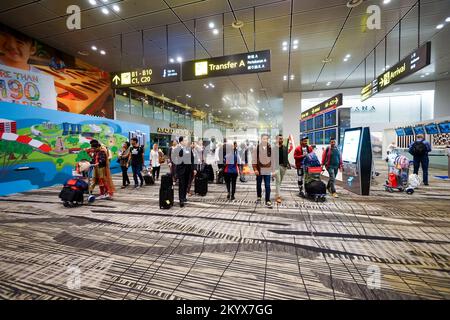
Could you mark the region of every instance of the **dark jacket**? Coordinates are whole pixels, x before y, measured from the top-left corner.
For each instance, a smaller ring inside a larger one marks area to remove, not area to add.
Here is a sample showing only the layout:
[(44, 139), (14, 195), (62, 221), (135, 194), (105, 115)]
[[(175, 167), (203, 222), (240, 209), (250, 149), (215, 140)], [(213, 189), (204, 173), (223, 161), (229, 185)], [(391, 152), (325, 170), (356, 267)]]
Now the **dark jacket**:
[(410, 144), (409, 149), (409, 153), (414, 156), (417, 156), (415, 155), (414, 154), (414, 145), (419, 142), (423, 142), (426, 148), (426, 151), (424, 156), (428, 156), (428, 153), (432, 151), (431, 144), (427, 141), (423, 139), (417, 139), (417, 140)]
[[(289, 167), (288, 150), (287, 146), (283, 145), (280, 147), (277, 145), (276, 144), (273, 148), (273, 152), (275, 153), (274, 157), (277, 165), (285, 167)], [(280, 162), (279, 160), (280, 156), (279, 158), (280, 151), (282, 154), (282, 161)]]

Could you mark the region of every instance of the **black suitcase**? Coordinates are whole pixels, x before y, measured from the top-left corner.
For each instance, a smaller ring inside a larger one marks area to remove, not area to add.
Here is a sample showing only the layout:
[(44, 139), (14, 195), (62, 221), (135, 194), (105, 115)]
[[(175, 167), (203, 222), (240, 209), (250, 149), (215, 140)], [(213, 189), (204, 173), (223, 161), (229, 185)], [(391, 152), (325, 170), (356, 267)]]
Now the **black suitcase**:
[(63, 187), (59, 195), (59, 198), (64, 202), (76, 203), (83, 204), (84, 197), (83, 192), (83, 191), (71, 188), (72, 187)]
[(146, 185), (154, 185), (155, 183), (155, 182), (152, 176), (150, 175), (145, 175), (143, 176), (145, 184)]
[(214, 182), (214, 171), (212, 167), (212, 165), (205, 165), (203, 172), (207, 175), (208, 182)]
[(206, 174), (204, 173), (198, 173), (195, 179), (195, 194), (199, 194), (200, 196), (204, 196), (207, 194), (208, 190), (208, 178)]
[(159, 199), (160, 209), (169, 209), (173, 206), (174, 202), (174, 195), (173, 180), (172, 175), (168, 174), (166, 174), (161, 177), (161, 185), (159, 193)]
[(224, 176), (223, 169), (219, 169), (221, 170), (218, 170), (216, 174), (217, 176), (217, 178), (216, 183), (219, 184), (223, 184), (224, 182)]
[(325, 195), (326, 193), (326, 186), (324, 182), (322, 181), (313, 181), (305, 185), (305, 190), (307, 194), (311, 196), (320, 195)]

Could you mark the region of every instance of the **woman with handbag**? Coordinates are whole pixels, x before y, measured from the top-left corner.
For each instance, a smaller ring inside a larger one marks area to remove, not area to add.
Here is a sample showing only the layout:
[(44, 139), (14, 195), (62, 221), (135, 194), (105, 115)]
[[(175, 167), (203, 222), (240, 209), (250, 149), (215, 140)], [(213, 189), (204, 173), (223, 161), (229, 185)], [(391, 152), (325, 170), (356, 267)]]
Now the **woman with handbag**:
[(130, 144), (127, 140), (122, 146), (122, 149), (119, 153), (118, 161), (120, 165), (122, 172), (123, 185), (122, 185), (121, 189), (123, 189), (130, 185), (130, 182), (128, 174), (128, 165), (130, 154)]
[(160, 155), (159, 151), (158, 144), (154, 143), (153, 148), (150, 153), (150, 165), (152, 168), (152, 176), (154, 180), (158, 180), (159, 179), (160, 167)]

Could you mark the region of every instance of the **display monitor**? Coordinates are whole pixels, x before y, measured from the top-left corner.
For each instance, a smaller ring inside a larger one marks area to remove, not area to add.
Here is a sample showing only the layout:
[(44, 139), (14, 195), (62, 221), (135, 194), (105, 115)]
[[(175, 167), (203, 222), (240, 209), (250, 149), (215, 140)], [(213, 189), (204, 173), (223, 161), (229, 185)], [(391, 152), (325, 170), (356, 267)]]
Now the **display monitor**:
[(417, 125), (419, 126), (415, 126), (413, 129), (415, 135), (419, 135), (420, 134), (424, 135), (425, 134), (425, 130), (423, 126), (421, 125)]
[(344, 134), (342, 160), (346, 162), (353, 163), (357, 163), (360, 145), (362, 128), (359, 128), (354, 129), (346, 130)]
[(438, 124), (433, 123), (432, 124), (428, 124), (424, 126), (425, 128), (426, 133), (431, 135), (432, 134), (439, 134), (439, 129), (437, 125)]
[(411, 127), (405, 127), (404, 129), (405, 135), (414, 135), (413, 128)]
[(314, 123), (313, 121), (315, 120), (311, 119), (308, 119), (306, 122), (306, 128), (307, 130), (305, 131), (310, 131), (314, 129)]
[(403, 128), (399, 128), (395, 129), (397, 136), (405, 136), (405, 132)]
[(316, 145), (320, 145), (324, 144), (324, 131), (316, 131), (314, 137), (314, 141)]
[(325, 113), (325, 127), (335, 126), (337, 123), (337, 114), (336, 110), (334, 110), (327, 113)]
[(448, 121), (441, 123), (438, 124), (440, 132), (441, 133), (450, 133), (450, 122)]
[(328, 129), (324, 131), (324, 144), (329, 144), (332, 137), (333, 138), (337, 139), (337, 133), (336, 128), (332, 128), (334, 129)]
[(308, 144), (314, 144), (314, 134), (315, 133), (311, 132), (307, 134), (308, 140)]
[(306, 129), (306, 121), (300, 121), (300, 132), (304, 132), (308, 131)]
[(314, 118), (315, 125), (315, 129), (322, 129), (324, 125), (324, 115), (322, 114), (323, 115), (319, 115)]

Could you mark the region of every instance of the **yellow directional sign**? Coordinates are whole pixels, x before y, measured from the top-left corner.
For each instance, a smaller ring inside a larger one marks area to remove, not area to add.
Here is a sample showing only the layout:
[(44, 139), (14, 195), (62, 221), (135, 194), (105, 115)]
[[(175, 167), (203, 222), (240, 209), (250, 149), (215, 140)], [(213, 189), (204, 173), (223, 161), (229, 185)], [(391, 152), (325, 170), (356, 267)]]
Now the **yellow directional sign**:
[(111, 80), (111, 88), (124, 88), (132, 86), (144, 86), (148, 85), (172, 82), (177, 82), (181, 80), (180, 71), (180, 65), (178, 64), (165, 65), (167, 66), (148, 68), (138, 70), (122, 72), (115, 72), (110, 74)]

